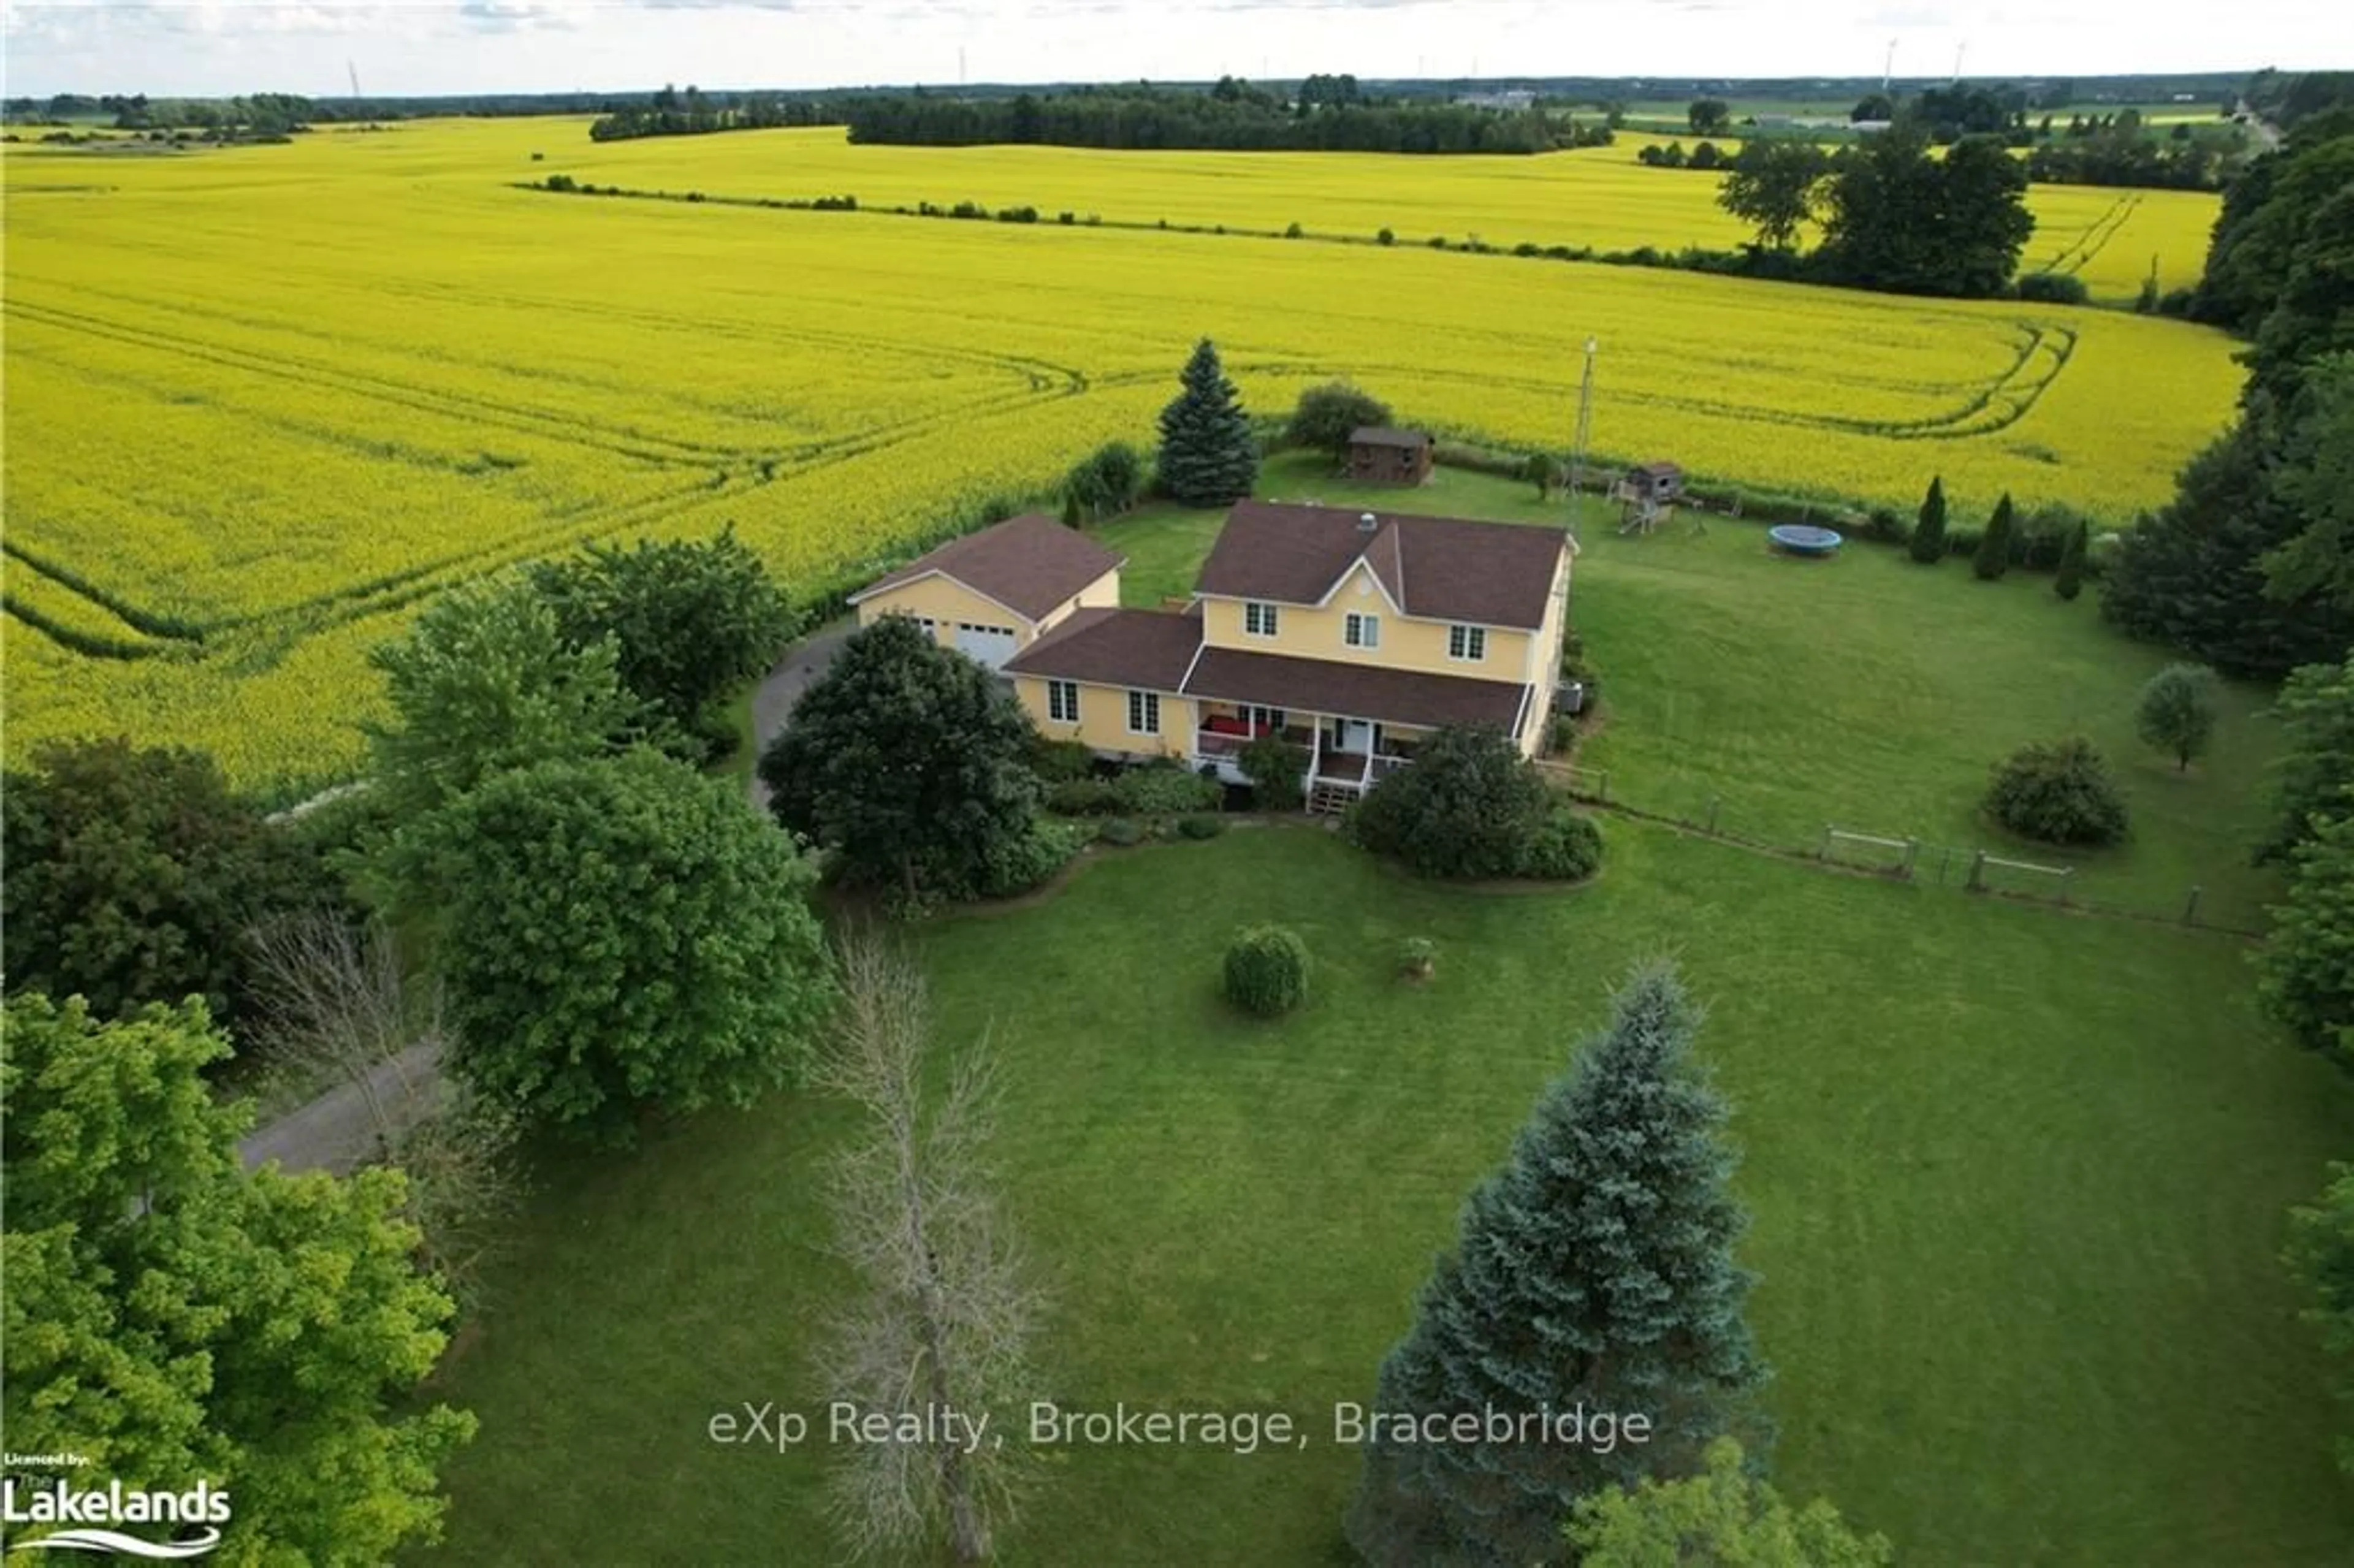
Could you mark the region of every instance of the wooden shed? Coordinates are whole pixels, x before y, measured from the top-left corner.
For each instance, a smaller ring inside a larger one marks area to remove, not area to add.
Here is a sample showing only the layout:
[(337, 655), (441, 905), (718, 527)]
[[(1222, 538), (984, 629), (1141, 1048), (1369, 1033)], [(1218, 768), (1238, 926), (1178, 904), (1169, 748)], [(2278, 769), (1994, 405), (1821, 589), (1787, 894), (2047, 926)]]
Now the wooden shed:
[(1352, 432), (1349, 452), (1349, 478), (1363, 482), (1418, 485), (1427, 481), (1433, 467), (1433, 442), (1426, 432), (1363, 426)]
[(1680, 499), (1683, 489), (1683, 471), (1678, 464), (1667, 461), (1653, 461), (1638, 465), (1627, 471), (1619, 482), (1625, 499), (1639, 503), (1665, 503)]

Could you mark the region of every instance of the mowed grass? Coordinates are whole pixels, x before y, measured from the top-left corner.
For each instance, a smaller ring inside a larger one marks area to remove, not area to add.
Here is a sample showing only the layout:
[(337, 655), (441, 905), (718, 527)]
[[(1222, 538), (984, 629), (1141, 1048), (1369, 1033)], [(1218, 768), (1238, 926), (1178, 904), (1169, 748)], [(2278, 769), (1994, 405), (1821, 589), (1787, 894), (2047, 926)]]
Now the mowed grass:
[[(1005, 1069), (1003, 1186), (1054, 1292), (1040, 1393), (1071, 1406), (1288, 1410), (1305, 1423), (1307, 1447), (1245, 1456), (1209, 1448), (1076, 1449), (1047, 1457), (1041, 1489), (1001, 1544), (1007, 1563), (1333, 1563), (1355, 1457), (1330, 1439), (1333, 1403), (1364, 1399), (1469, 1188), (1494, 1165), (1632, 959), (1668, 950), (1711, 1010), (1701, 1053), (1735, 1107), (1755, 1328), (1776, 1369), (1776, 1478), (1794, 1495), (1828, 1494), (1914, 1564), (2326, 1564), (2354, 1553), (2354, 1502), (2327, 1457), (2337, 1412), (2275, 1255), (2285, 1206), (2310, 1193), (2354, 1130), (2354, 1091), (2258, 1022), (2241, 945), (2222, 937), (2069, 917), (1819, 872), (1617, 819), (1601, 880), (1580, 891), (1487, 895), (1407, 882), (1312, 828), (1237, 830), (1216, 841), (1104, 854), (1040, 904), (940, 920), (917, 935), (946, 1040), (993, 1039)], [(838, 1556), (822, 1513), (822, 1442), (785, 1452), (711, 1443), (709, 1419), (747, 1401), (818, 1410), (808, 1355), (815, 1327), (843, 1285), (817, 1197), (822, 1158), (845, 1127), (835, 1106), (795, 1095), (668, 1128), (635, 1154), (552, 1168), (487, 1326), (443, 1385), (482, 1417), (482, 1436), (453, 1465), (450, 1541), (419, 1562), (811, 1563)], [(1216, 959), (1235, 926), (1267, 918), (1298, 927), (1318, 963), (1307, 1010), (1271, 1027), (1237, 1022), (1214, 996)], [(1437, 978), (1423, 989), (1391, 976), (1405, 935), (1438, 941)]]
[[(2099, 620), (2096, 586), (2071, 605), (2054, 598), (2050, 573), (2016, 571), (1996, 583), (1977, 582), (1963, 557), (1925, 568), (1897, 547), (1853, 541), (1829, 561), (1795, 560), (1768, 550), (1764, 529), (1781, 516), (1705, 517), (1687, 510), (1647, 536), (1620, 535), (1617, 507), (1588, 498), (1581, 514), (1570, 618), (1600, 676), (1601, 716), (1578, 745), (1576, 762), (1606, 773), (1611, 800), (1789, 850), (1817, 850), (1827, 824), (1879, 837), (1922, 840), (1921, 875), (1960, 885), (1975, 850), (2074, 873), (2069, 896), (2140, 914), (2178, 917), (2198, 885), (2200, 919), (2258, 930), (2278, 882), (2246, 863), (2265, 819), (2264, 779), (2280, 741), (2264, 688), (2225, 684), (2213, 752), (2186, 772), (2139, 742), (2134, 718), (2139, 689), (2171, 656), (2121, 638)], [(2091, 736), (2110, 761), (2128, 799), (2133, 832), (2126, 845), (2096, 852), (2062, 852), (2009, 838), (1978, 810), (1993, 766), (2022, 743), (2079, 733)], [(1266, 465), (1259, 493), (1282, 499), (1561, 525), (1567, 513), (1517, 482), (1451, 469), (1415, 491), (1355, 486), (1333, 478), (1323, 459), (1290, 453)], [(1187, 593), (1224, 514), (1162, 506), (1106, 526), (1101, 536), (1129, 557), (1122, 588), (1132, 606)], [(2054, 877), (1996, 870), (1997, 885), (2052, 896), (2062, 886)], [(1978, 526), (1991, 498), (1956, 497), (1954, 523)]]

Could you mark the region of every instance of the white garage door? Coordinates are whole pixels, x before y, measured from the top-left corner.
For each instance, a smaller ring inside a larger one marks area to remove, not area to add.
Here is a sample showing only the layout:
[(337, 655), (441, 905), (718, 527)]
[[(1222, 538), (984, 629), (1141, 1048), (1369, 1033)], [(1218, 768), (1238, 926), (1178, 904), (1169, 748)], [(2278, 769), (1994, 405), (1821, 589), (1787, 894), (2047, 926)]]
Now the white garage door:
[(1017, 651), (1014, 630), (1011, 628), (964, 623), (958, 623), (954, 647), (992, 670), (1002, 667)]

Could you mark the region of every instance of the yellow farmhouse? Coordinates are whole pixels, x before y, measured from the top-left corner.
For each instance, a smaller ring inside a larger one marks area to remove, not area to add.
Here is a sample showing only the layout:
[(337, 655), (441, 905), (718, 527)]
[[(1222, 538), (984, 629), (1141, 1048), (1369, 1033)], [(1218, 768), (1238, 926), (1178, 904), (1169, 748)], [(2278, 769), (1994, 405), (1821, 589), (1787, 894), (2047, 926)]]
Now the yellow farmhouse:
[(887, 614), (908, 615), (941, 645), (960, 650), (994, 671), (1080, 609), (1118, 606), (1120, 557), (1050, 517), (1029, 514), (950, 541), (849, 598), (862, 627)]
[(909, 614), (1010, 678), (1024, 708), (1047, 737), (1081, 742), (1107, 758), (1172, 758), (1240, 782), (1235, 757), (1254, 736), (1278, 731), (1307, 750), (1319, 804), (1342, 801), (1412, 758), (1417, 743), (1439, 726), (1485, 725), (1512, 736), (1525, 755), (1542, 745), (1556, 687), (1575, 545), (1564, 533), (1541, 527), (1248, 501), (1233, 507), (1184, 609), (1119, 609), (1117, 559), (1077, 533), (1043, 517), (1021, 517), (941, 547), (856, 596), (862, 623), (884, 613)]

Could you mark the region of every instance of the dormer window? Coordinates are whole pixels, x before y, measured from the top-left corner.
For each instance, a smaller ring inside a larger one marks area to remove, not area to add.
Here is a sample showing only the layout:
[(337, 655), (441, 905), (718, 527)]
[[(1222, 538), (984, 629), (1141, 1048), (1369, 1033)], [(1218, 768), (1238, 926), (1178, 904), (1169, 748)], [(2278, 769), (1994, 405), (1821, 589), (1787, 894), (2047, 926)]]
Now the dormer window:
[(1272, 638), (1278, 635), (1278, 607), (1270, 603), (1252, 601), (1245, 605), (1245, 629), (1247, 635), (1265, 638)]
[(1460, 662), (1477, 662), (1484, 660), (1486, 631), (1484, 627), (1458, 624), (1450, 627), (1448, 633), (1448, 658)]
[(1380, 645), (1380, 618), (1374, 614), (1350, 612), (1344, 620), (1344, 642), (1349, 647), (1367, 650), (1377, 649)]

